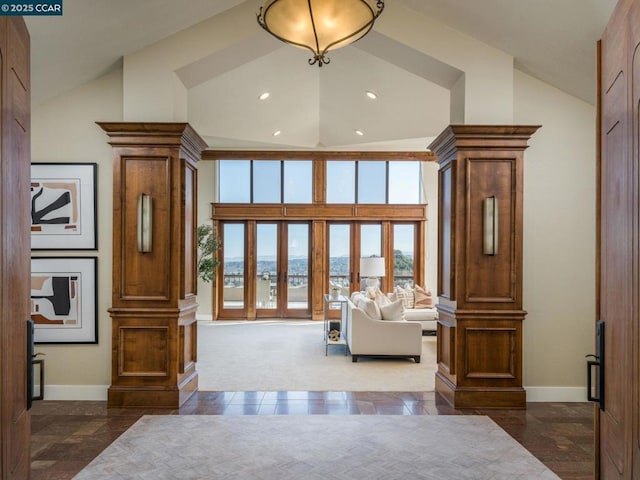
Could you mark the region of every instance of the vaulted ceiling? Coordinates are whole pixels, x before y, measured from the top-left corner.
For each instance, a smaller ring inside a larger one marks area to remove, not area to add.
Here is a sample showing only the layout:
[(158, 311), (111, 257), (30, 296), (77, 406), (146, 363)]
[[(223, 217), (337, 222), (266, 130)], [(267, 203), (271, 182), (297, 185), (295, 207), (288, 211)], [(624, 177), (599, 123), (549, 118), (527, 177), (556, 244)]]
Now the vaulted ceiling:
[[(246, 44), (211, 60), (209, 65), (189, 68), (177, 73), (189, 90), (189, 120), (212, 146), (224, 148), (323, 148), (348, 149), (400, 145), (401, 149), (424, 148), (424, 139), (434, 135), (449, 123), (449, 88), (455, 79), (455, 71), (435, 71), (428, 58), (375, 32), (355, 44), (331, 53), (331, 63), (321, 69), (306, 65), (306, 52), (280, 44), (265, 33), (260, 45)], [(592, 104), (595, 96), (595, 45), (615, 4), (613, 0), (388, 0), (428, 16), (514, 57), (514, 67)], [(34, 106), (121, 66), (123, 57), (244, 2), (240, 0), (65, 0), (63, 17), (26, 17), (32, 40), (32, 86)], [(261, 102), (255, 98), (262, 90), (272, 93), (268, 100)], [(372, 101), (363, 94), (368, 90), (376, 91), (379, 99)], [(246, 0), (258, 9), (259, 0)]]

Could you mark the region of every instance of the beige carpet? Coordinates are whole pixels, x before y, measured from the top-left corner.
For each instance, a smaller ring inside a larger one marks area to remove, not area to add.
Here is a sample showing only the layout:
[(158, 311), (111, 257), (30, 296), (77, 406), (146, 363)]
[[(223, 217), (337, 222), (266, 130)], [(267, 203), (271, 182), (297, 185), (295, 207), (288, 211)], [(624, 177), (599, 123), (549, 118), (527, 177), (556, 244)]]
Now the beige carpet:
[(422, 361), (419, 365), (408, 359), (361, 358), (357, 363), (353, 363), (350, 356), (344, 356), (345, 347), (340, 345), (330, 346), (326, 357), (323, 333), (323, 322), (299, 321), (257, 321), (253, 322), (198, 322), (198, 355), (199, 389), (205, 391), (430, 391), (434, 389), (436, 366), (436, 337), (423, 337)]
[(559, 478), (492, 421), (485, 416), (387, 416), (383, 415), (259, 416), (144, 416), (77, 475), (76, 480), (115, 480), (119, 479), (158, 480), (224, 479), (235, 480), (287, 480), (370, 479), (399, 480), (416, 479), (439, 480), (555, 480)]

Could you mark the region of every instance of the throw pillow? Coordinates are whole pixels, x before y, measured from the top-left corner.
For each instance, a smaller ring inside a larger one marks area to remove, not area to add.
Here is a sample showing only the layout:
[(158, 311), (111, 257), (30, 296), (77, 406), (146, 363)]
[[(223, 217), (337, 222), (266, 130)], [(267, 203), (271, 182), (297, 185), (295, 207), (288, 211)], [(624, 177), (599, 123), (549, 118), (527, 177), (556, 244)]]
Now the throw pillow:
[(433, 308), (433, 300), (431, 291), (424, 289), (418, 285), (416, 285), (415, 290), (415, 309)]
[(373, 299), (378, 305), (380, 307), (387, 305), (391, 303), (391, 301), (380, 289), (376, 287), (373, 291)]
[(396, 294), (397, 298), (401, 300), (405, 309), (414, 309), (414, 294), (413, 290), (409, 288), (405, 289), (399, 286), (395, 286), (394, 293)]
[(404, 308), (408, 308), (412, 309), (415, 308), (415, 291), (411, 286), (410, 284), (406, 284), (404, 288), (405, 291), (407, 296), (407, 302), (408, 306)]
[(378, 306), (374, 301), (362, 296), (356, 305), (359, 308), (369, 317), (377, 320), (381, 320), (381, 314), (380, 310)]
[(382, 320), (391, 321), (404, 321), (404, 308), (403, 304), (401, 300), (397, 300), (397, 301), (381, 307), (380, 308)]

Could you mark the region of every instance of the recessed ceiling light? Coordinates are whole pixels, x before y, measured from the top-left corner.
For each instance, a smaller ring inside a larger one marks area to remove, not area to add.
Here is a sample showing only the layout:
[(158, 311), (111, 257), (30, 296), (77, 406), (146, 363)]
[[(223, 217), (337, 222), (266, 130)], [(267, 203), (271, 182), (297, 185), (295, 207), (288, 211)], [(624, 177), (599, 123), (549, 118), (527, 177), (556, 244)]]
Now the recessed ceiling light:
[(360, 130), (357, 130), (356, 128), (355, 132), (357, 135), (362, 136), (365, 134)]
[(280, 135), (281, 134), (281, 130), (276, 130), (273, 134), (274, 137), (276, 137)]
[(270, 92), (263, 92), (259, 97), (260, 100), (265, 100), (270, 97)]
[(376, 93), (368, 90), (368, 91), (365, 92), (365, 94), (368, 98), (373, 99), (375, 100), (378, 97)]

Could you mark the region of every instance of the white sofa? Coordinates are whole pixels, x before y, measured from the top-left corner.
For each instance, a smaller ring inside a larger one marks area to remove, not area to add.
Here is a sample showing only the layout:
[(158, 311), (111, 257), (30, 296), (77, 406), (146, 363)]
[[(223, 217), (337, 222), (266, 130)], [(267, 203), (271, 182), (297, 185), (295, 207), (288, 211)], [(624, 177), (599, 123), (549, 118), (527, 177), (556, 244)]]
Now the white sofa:
[[(396, 287), (393, 292), (386, 294), (392, 301), (401, 298), (405, 304), (404, 315), (405, 320), (410, 321), (417, 321), (421, 323), (422, 329), (424, 335), (435, 335), (437, 330), (437, 324), (438, 314), (436, 306), (416, 308), (415, 299), (416, 291), (413, 286), (406, 285), (398, 294), (399, 287)], [(429, 304), (433, 305), (432, 300)]]
[(404, 311), (406, 321), (415, 321), (420, 322), (423, 334), (428, 335), (435, 335), (437, 328), (438, 311), (434, 308), (410, 309), (406, 308)]
[(375, 302), (363, 296), (362, 300), (355, 299), (356, 303), (364, 308), (357, 307), (351, 299), (349, 299), (346, 326), (346, 339), (353, 362), (357, 362), (359, 357), (364, 356), (387, 357), (412, 357), (416, 363), (420, 363), (422, 348), (422, 328), (419, 322), (401, 320), (384, 320), (375, 314)]

